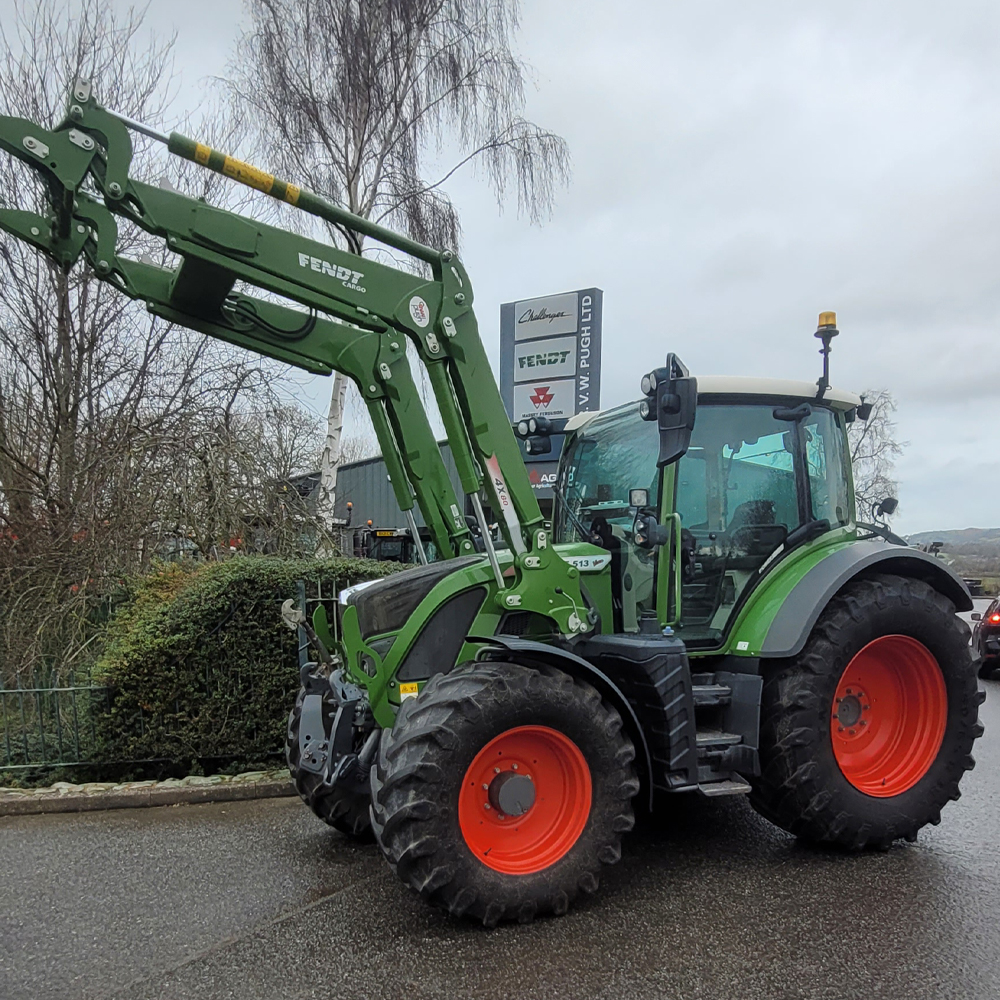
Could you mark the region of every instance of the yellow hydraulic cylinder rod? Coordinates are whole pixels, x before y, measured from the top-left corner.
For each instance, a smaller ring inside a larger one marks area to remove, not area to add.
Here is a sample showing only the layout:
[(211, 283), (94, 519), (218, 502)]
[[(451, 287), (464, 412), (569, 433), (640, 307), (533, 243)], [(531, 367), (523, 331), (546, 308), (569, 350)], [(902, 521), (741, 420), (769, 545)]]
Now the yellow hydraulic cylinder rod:
[(358, 216), (295, 184), (278, 178), (270, 173), (175, 132), (168, 137), (167, 145), (171, 153), (199, 164), (325, 220), (375, 239), (429, 263), (440, 261), (441, 252), (400, 235)]
[(125, 116), (109, 110), (108, 112), (132, 129), (166, 144), (170, 152), (180, 157), (197, 163), (234, 180), (335, 224), (370, 237), (434, 265), (441, 260), (441, 252), (393, 232), (352, 213), (293, 183), (280, 179), (268, 172), (176, 132), (167, 135)]

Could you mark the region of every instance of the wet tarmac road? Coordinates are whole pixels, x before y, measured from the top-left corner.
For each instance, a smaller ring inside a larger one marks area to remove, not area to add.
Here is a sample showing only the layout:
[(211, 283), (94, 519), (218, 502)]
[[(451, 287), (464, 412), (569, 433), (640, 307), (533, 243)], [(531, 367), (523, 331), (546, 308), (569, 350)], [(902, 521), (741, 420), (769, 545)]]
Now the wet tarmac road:
[(1000, 998), (1000, 682), (990, 682), (982, 716), (987, 728), (961, 800), (945, 808), (943, 823), (885, 854), (849, 856), (807, 850), (754, 815), (744, 801), (680, 799), (656, 826), (648, 824), (627, 840), (623, 862), (606, 874), (600, 894), (563, 918), (487, 931), (439, 916), (402, 888), (373, 848), (358, 848), (324, 827), (295, 799), (0, 820), (0, 999), (90, 998), (296, 1000), (307, 998), (681, 998), (900, 998)]

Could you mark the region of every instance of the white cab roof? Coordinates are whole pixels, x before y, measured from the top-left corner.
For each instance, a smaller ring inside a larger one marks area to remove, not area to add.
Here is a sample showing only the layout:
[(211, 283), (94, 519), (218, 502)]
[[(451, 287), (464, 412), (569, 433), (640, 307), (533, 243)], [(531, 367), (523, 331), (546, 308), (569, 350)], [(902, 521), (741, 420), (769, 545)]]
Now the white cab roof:
[[(815, 398), (817, 391), (817, 383), (804, 381), (742, 376), (698, 376), (697, 380), (699, 396), (741, 394), (795, 397), (808, 400)], [(824, 401), (833, 408), (846, 410), (858, 406), (861, 401), (859, 396), (841, 389), (829, 388), (824, 395)]]
[[(752, 395), (770, 397), (786, 397), (804, 400), (816, 399), (817, 387), (815, 382), (744, 376), (697, 376), (698, 393), (699, 397), (718, 395)], [(839, 410), (848, 410), (860, 405), (860, 397), (848, 391), (832, 388), (824, 392), (824, 401), (833, 408)], [(578, 430), (601, 411), (581, 412), (567, 421), (566, 431)], [(638, 405), (634, 403), (625, 405)]]

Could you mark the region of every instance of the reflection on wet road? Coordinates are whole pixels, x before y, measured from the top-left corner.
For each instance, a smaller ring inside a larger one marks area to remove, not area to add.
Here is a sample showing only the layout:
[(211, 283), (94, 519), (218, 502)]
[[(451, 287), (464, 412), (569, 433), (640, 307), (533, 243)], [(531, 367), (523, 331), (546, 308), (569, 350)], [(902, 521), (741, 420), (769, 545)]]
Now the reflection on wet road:
[(10, 1000), (78, 997), (165, 998), (430, 998), (740, 998), (997, 998), (1000, 991), (1000, 682), (989, 682), (982, 717), (988, 731), (977, 747), (978, 766), (963, 782), (963, 798), (946, 808), (941, 826), (924, 831), (916, 845), (898, 845), (887, 853), (855, 856), (809, 850), (757, 817), (743, 801), (678, 798), (628, 840), (622, 864), (606, 873), (601, 893), (564, 918), (485, 931), (432, 912), (398, 883), (373, 847), (357, 847), (323, 826), (296, 799), (0, 820), (0, 996)]

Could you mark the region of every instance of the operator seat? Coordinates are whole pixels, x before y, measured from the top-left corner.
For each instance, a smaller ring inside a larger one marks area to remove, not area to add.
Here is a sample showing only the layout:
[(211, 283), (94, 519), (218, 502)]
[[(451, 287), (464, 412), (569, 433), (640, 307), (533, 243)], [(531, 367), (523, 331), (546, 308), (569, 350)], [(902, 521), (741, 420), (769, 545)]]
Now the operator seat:
[(775, 549), (783, 543), (788, 533), (788, 526), (782, 523), (775, 523), (775, 500), (756, 499), (743, 502), (736, 507), (728, 528), (729, 550), (725, 568), (749, 571), (756, 570)]
[(735, 510), (728, 526), (730, 532), (742, 527), (753, 525), (775, 525), (775, 501), (764, 499), (754, 499), (740, 503)]

